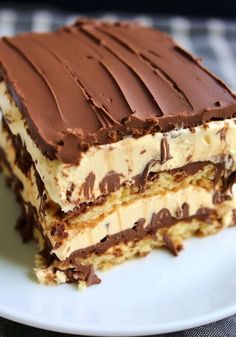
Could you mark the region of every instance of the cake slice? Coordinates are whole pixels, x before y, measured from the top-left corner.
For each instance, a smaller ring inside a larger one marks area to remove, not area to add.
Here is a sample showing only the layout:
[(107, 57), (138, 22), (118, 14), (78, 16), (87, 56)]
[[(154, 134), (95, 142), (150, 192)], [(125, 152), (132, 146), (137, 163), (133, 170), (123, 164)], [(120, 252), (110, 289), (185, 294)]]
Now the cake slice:
[(83, 19), (78, 21), (72, 26), (62, 28), (56, 32), (43, 34), (29, 33), (10, 38), (5, 37), (0, 40), (0, 107), (2, 112), (0, 141), (2, 170), (15, 193), (22, 208), (22, 215), (17, 225), (24, 241), (35, 238), (39, 247), (34, 271), (40, 283), (51, 284), (66, 283), (78, 283), (80, 287), (101, 282), (94, 272), (98, 269), (105, 269), (135, 256), (145, 256), (154, 248), (165, 247), (177, 256), (183, 247), (183, 240), (191, 236), (212, 234), (236, 223), (236, 199), (234, 189), (236, 162), (236, 98), (223, 82), (206, 70), (199, 60), (181, 48), (167, 35), (156, 30), (129, 23), (109, 23)]

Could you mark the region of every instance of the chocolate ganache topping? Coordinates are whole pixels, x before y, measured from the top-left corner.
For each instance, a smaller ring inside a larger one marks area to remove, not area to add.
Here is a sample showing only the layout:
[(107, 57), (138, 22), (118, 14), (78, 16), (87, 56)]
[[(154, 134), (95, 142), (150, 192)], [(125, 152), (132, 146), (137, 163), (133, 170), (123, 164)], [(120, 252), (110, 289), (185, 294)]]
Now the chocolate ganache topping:
[(57, 158), (66, 163), (74, 163), (79, 162), (81, 152), (87, 151), (90, 146), (115, 142), (128, 135), (137, 137), (158, 131), (165, 132), (178, 127), (191, 127), (207, 121), (231, 117), (236, 113), (236, 98), (223, 83), (203, 67), (199, 60), (181, 48), (167, 35), (158, 31), (135, 24), (99, 22), (95, 20), (80, 19), (73, 26), (65, 27), (55, 32), (38, 34), (34, 33), (24, 34), (11, 38), (4, 37), (0, 41), (0, 56), (1, 76), (7, 83), (8, 89), (27, 121), (30, 134), (43, 153), (50, 158)]

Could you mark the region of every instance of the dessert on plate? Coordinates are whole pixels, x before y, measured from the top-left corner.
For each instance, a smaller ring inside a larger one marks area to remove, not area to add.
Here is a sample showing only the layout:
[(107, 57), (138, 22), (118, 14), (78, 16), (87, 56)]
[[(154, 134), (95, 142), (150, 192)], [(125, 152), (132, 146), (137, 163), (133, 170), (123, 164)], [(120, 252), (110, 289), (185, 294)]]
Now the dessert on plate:
[(234, 188), (236, 164), (236, 97), (223, 82), (208, 71), (199, 60), (176, 44), (168, 35), (153, 29), (126, 22), (111, 23), (82, 19), (53, 33), (30, 33), (0, 39), (0, 69), (1, 75), (0, 90), (1, 128), (0, 141), (2, 170), (15, 193), (22, 208), (22, 215), (18, 221), (17, 227), (25, 242), (34, 236), (38, 244), (39, 251), (35, 259), (34, 271), (41, 284), (77, 283), (82, 287), (100, 282), (95, 270), (107, 268), (136, 256), (145, 256), (154, 248), (165, 247), (177, 256), (183, 247), (183, 240), (191, 236), (212, 234), (236, 223), (236, 198)]

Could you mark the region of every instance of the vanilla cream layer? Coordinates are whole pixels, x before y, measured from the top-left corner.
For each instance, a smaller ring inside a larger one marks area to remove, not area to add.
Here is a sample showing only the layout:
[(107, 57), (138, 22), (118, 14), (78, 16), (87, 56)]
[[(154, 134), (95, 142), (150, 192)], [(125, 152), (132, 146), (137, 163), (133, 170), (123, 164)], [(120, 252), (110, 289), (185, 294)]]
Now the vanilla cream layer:
[(197, 210), (202, 207), (207, 207), (218, 210), (216, 211), (222, 219), (223, 226), (229, 226), (232, 222), (232, 210), (236, 205), (236, 197), (232, 200), (216, 206), (212, 203), (213, 196), (213, 192), (208, 192), (202, 188), (189, 186), (190, 187), (174, 192), (170, 192), (163, 196), (158, 195), (146, 198), (141, 198), (130, 204), (121, 206), (109, 215), (105, 216), (95, 223), (97, 225), (91, 228), (86, 228), (82, 231), (71, 230), (67, 231), (69, 234), (69, 239), (64, 241), (64, 242), (60, 248), (54, 251), (58, 257), (58, 258), (62, 260), (78, 249), (82, 249), (97, 243), (107, 235), (111, 235), (119, 232), (123, 230), (132, 228), (137, 221), (144, 217), (146, 221), (145, 225), (150, 224), (153, 214), (153, 213), (157, 213), (164, 208), (167, 208), (170, 212), (172, 216), (176, 216), (177, 211), (180, 209), (183, 203), (189, 204), (189, 216), (196, 214)]
[[(99, 184), (102, 180), (109, 172), (114, 171), (120, 174), (120, 182), (133, 181), (133, 177), (142, 173), (145, 167), (150, 160), (155, 159), (160, 160), (160, 154), (161, 142), (164, 136), (169, 144), (171, 159), (162, 164), (158, 163), (151, 168), (152, 172), (174, 169), (185, 165), (190, 162), (203, 161), (209, 160), (215, 163), (222, 160), (222, 155), (231, 155), (231, 159), (226, 163), (230, 169), (236, 169), (236, 127), (235, 120), (216, 121), (191, 129), (181, 129), (168, 132), (164, 134), (159, 132), (152, 135), (146, 135), (137, 139), (130, 137), (112, 144), (92, 147), (84, 154), (83, 152), (79, 165), (71, 165), (65, 164), (57, 160), (50, 160), (42, 154), (40, 150), (35, 144), (27, 132), (26, 123), (21, 113), (7, 92), (6, 85), (3, 81), (0, 85), (0, 108), (8, 123), (9, 128), (14, 135), (19, 134), (28, 151), (31, 155), (40, 176), (51, 199), (60, 206), (65, 213), (71, 210), (77, 205), (82, 202), (90, 201), (101, 195)], [(83, 185), (90, 172), (95, 173), (95, 179), (92, 194), (89, 198), (85, 195)], [(71, 191), (71, 186), (75, 186), (68, 201), (67, 190)], [(227, 130), (223, 137), (220, 131), (227, 125)]]
[[(219, 205), (214, 205), (212, 200), (214, 191), (210, 192), (203, 188), (191, 185), (185, 188), (175, 191), (171, 191), (163, 195), (156, 195), (149, 197), (144, 197), (136, 200), (129, 204), (125, 204), (115, 208), (113, 213), (102, 216), (94, 221), (94, 225), (83, 229), (76, 228), (76, 216), (73, 220), (73, 225), (71, 229), (65, 228), (68, 234), (67, 238), (63, 240), (62, 245), (57, 249), (53, 250), (60, 260), (63, 260), (70, 256), (70, 254), (79, 249), (85, 248), (100, 242), (105, 236), (115, 234), (123, 230), (130, 229), (141, 217), (146, 219), (145, 226), (149, 224), (154, 213), (158, 213), (161, 209), (166, 208), (170, 211), (171, 215), (176, 216), (183, 203), (189, 203), (189, 216), (194, 215), (200, 207), (216, 208), (224, 226), (229, 226), (232, 222), (232, 209), (236, 207), (236, 192), (233, 187), (233, 199)], [(11, 167), (13, 173), (23, 184), (22, 196), (25, 202), (30, 202), (39, 212), (40, 202), (33, 168), (30, 169), (27, 178), (15, 164), (15, 151), (11, 144), (11, 140), (7, 137), (7, 133), (1, 128), (0, 146), (4, 149), (7, 154), (8, 161)], [(55, 223), (55, 219), (47, 212), (44, 217), (40, 219), (45, 234), (49, 239), (54, 248), (56, 242), (51, 233), (51, 224)]]

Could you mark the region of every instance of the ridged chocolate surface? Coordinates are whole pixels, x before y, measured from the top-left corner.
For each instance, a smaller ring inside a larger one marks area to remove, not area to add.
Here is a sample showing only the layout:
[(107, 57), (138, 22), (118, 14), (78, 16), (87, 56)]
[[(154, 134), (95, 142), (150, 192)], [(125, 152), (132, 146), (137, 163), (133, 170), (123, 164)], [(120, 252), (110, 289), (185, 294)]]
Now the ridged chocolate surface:
[(86, 151), (91, 145), (111, 143), (119, 140), (128, 135), (138, 136), (157, 131), (165, 132), (177, 127), (188, 127), (198, 125), (210, 120), (230, 117), (236, 114), (236, 98), (225, 85), (202, 67), (198, 60), (175, 44), (171, 38), (159, 31), (131, 24), (121, 23), (114, 24), (104, 23), (93, 20), (80, 20), (70, 27), (65, 27), (53, 33), (39, 34), (34, 33), (21, 35), (11, 38), (1, 38), (0, 43), (0, 59), (3, 78), (7, 80), (8, 86), (17, 104), (27, 119), (30, 133), (43, 152), (53, 158), (57, 158), (67, 163), (78, 162), (81, 151)]

